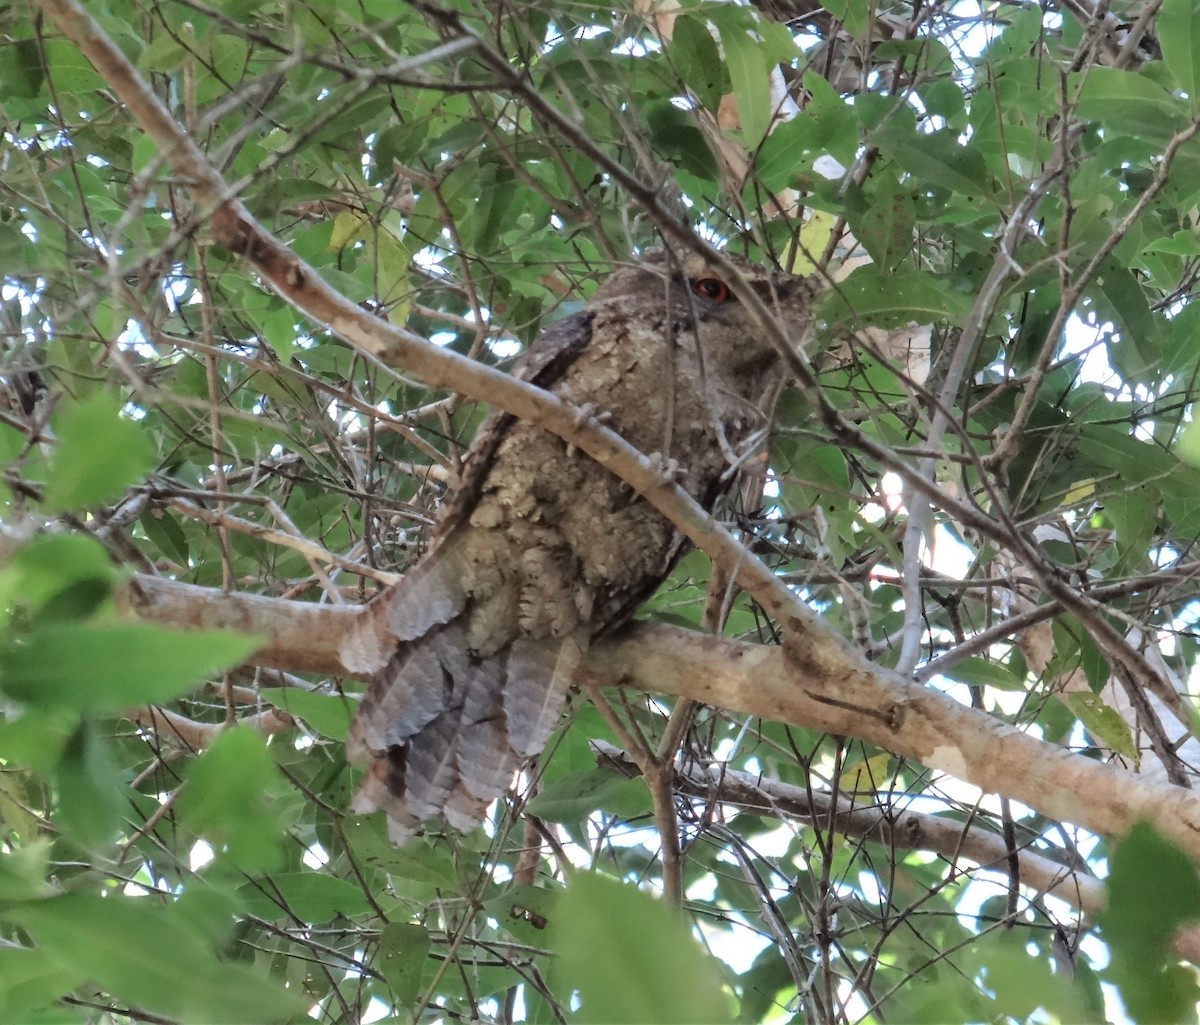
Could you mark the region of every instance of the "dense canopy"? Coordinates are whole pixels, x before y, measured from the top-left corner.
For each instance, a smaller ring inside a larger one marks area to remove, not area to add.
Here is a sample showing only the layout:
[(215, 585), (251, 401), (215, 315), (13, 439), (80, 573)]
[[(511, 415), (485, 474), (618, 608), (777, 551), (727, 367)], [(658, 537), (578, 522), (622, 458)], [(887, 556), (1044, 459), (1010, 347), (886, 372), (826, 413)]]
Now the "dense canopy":
[[(0, 425), (0, 1019), (15, 1021), (230, 1021), (747, 1022), (1196, 1020), (1200, 903), (1195, 580), (1200, 570), (1200, 436), (1190, 423), (1200, 361), (1200, 8), (1190, 0), (951, 2), (636, 0), (628, 5), (376, 0), (37, 0), (0, 8)], [(345, 734), (363, 685), (338, 644), (364, 602), (412, 565), (489, 403), (559, 434), (645, 495), (697, 544), (626, 630), (594, 648), (552, 744), (473, 833), (433, 828), (397, 849), (378, 815), (351, 815)], [(714, 517), (701, 517), (653, 460), (622, 445), (598, 416), (517, 384), (503, 373), (545, 326), (576, 309), (610, 270), (655, 245), (736, 255), (820, 280), (824, 293), (801, 331), (762, 321), (791, 350), (771, 434)]]

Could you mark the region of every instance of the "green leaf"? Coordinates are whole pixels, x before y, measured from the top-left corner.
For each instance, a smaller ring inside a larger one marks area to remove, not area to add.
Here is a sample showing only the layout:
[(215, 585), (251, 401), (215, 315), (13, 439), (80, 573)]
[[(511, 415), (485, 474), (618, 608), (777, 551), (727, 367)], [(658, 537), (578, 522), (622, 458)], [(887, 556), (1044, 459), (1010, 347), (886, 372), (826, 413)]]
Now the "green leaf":
[[(79, 585), (94, 585), (94, 592), (104, 598), (110, 591), (118, 576), (106, 551), (96, 540), (83, 534), (39, 535), (20, 549), (0, 574), (0, 600), (6, 605), (20, 603), (38, 612), (49, 607), (57, 607), (60, 613), (64, 611), (64, 595), (79, 594)], [(95, 602), (80, 611), (81, 616), (91, 613)]]
[(105, 896), (80, 892), (7, 908), (2, 916), (31, 931), (43, 951), (67, 976), (86, 977), (119, 999), (147, 1011), (193, 1021), (237, 1023), (252, 1020), (281, 1021), (306, 1014), (309, 1001), (244, 966), (221, 962), (174, 907), (161, 905), (152, 897), (124, 897), (118, 893)]
[(36, 1021), (36, 1012), (43, 1012), (54, 1007), (60, 997), (84, 981), (85, 976), (78, 968), (65, 964), (46, 950), (38, 949), (26, 949), (7, 945), (0, 948), (0, 1021), (12, 1023)]
[(106, 88), (106, 84), (90, 63), (74, 45), (64, 39), (47, 39), (40, 42), (41, 51), (44, 55), (46, 69), (57, 93), (70, 93), (82, 96)]
[(267, 0), (221, 0), (218, 6), (226, 16), (236, 21), (243, 19), (255, 13), (266, 4)]
[(1026, 682), (1005, 665), (977, 657), (968, 657), (944, 671), (942, 675), (968, 685), (983, 686), (1012, 691), (1026, 689)]
[(1055, 654), (1045, 673), (1046, 679), (1082, 668), (1089, 686), (1094, 693), (1099, 691), (1108, 681), (1110, 673), (1108, 662), (1091, 637), (1074, 618), (1068, 615), (1053, 621), (1053, 633)]
[(400, 326), (406, 323), (410, 301), (402, 298), (409, 292), (408, 283), (412, 257), (400, 238), (393, 232), (381, 226), (373, 235), (369, 249), (375, 261), (377, 299), (391, 308), (389, 318), (394, 325)]
[(772, 192), (798, 185), (811, 170), (813, 162), (823, 151), (820, 132), (810, 119), (801, 114), (777, 127), (764, 141), (758, 153), (754, 167), (756, 181), (764, 188)]
[(1122, 573), (1135, 572), (1146, 562), (1148, 552), (1153, 548), (1151, 540), (1158, 522), (1159, 494), (1151, 485), (1134, 486), (1106, 496), (1104, 502), (1104, 514), (1114, 524), (1116, 535), (1116, 552), (1119, 557), (1113, 564), (1114, 571)]
[(84, 850), (101, 849), (115, 838), (123, 823), (129, 806), (123, 795), (122, 772), (109, 739), (101, 734), (93, 722), (85, 720), (75, 731), (63, 751), (54, 776), (57, 799), (56, 823)]
[(1160, 44), (1164, 63), (1192, 102), (1193, 110), (1200, 104), (1200, 7), (1192, 0), (1164, 0), (1158, 13), (1156, 37)]
[(813, 160), (827, 153), (846, 167), (851, 163), (859, 142), (858, 124), (853, 111), (822, 77), (810, 72), (804, 76), (804, 85), (811, 97), (803, 112), (777, 126), (763, 142), (755, 161), (756, 177), (763, 186), (772, 191), (802, 183), (802, 179), (811, 172)]
[(177, 516), (167, 510), (159, 508), (149, 508), (138, 521), (145, 532), (148, 540), (157, 548), (161, 554), (181, 567), (186, 567), (189, 563), (189, 543)]
[(925, 134), (912, 131), (894, 119), (889, 119), (871, 135), (871, 140), (898, 165), (911, 173), (919, 183), (940, 186), (960, 195), (973, 197), (990, 195), (993, 191), (992, 180), (982, 153), (973, 145), (960, 142), (956, 131), (948, 129)]
[(1108, 884), (1108, 903), (1100, 919), (1112, 946), (1123, 951), (1140, 953), (1150, 958), (1156, 953), (1165, 953), (1177, 927), (1200, 918), (1200, 882), (1195, 865), (1187, 854), (1157, 834), (1150, 825), (1137, 824), (1111, 854)]
[(208, 60), (197, 63), (195, 79), (196, 98), (200, 104), (207, 104), (227, 94), (228, 83), (238, 81), (245, 75), (249, 46), (241, 35), (223, 33), (210, 38)]
[(642, 1023), (692, 1025), (730, 1021), (730, 998), (721, 985), (722, 974), (717, 964), (698, 947), (685, 921), (636, 888), (593, 873), (582, 873), (572, 877), (551, 923), (551, 948), (561, 957), (561, 978), (580, 994), (581, 1006), (575, 1020), (581, 1023)]
[(1136, 439), (1117, 428), (1090, 424), (1081, 431), (1075, 443), (1075, 450), (1093, 460), (1097, 465), (1122, 478), (1127, 485), (1147, 481), (1159, 481), (1166, 484), (1166, 478), (1184, 469), (1175, 456), (1156, 445)]
[(851, 108), (846, 101), (829, 83), (825, 78), (815, 72), (809, 71), (804, 75), (803, 86), (810, 97), (801, 116), (812, 125), (814, 141), (826, 152), (845, 166), (849, 166), (853, 160), (859, 144), (858, 123)]
[(386, 179), (392, 175), (394, 163), (398, 161), (403, 164), (410, 162), (419, 155), (421, 145), (424, 141), (429, 129), (429, 120), (419, 120), (414, 123), (392, 126), (379, 133), (375, 138), (373, 150), (375, 173)]
[(373, 123), (377, 123), (380, 115), (390, 111), (393, 105), (391, 96), (376, 94), (366, 96), (352, 102), (343, 108), (332, 121), (313, 132), (308, 143), (331, 142), (338, 140), (361, 142), (356, 136), (356, 130), (369, 129)]
[(1164, 497), (1163, 508), (1168, 521), (1172, 525), (1171, 535), (1177, 538), (1191, 540), (1200, 534), (1200, 489), (1196, 489), (1189, 495), (1169, 495)]
[(903, 187), (896, 178), (885, 171), (878, 171), (872, 177), (869, 192), (852, 184), (846, 194), (846, 218), (855, 236), (862, 244), (878, 268), (889, 271), (912, 253), (914, 241), (915, 213), (911, 189)]
[(593, 811), (602, 810), (610, 814), (627, 818), (642, 814), (649, 810), (649, 798), (644, 784), (640, 780), (623, 778), (603, 769), (567, 774), (547, 784), (529, 805), (531, 813), (549, 821), (566, 823), (582, 821)]
[(181, 68), (187, 60), (188, 51), (181, 39), (170, 33), (159, 34), (137, 57), (136, 68), (143, 73), (155, 73), (164, 74)]
[(869, 34), (873, 8), (869, 0), (828, 0), (824, 7), (830, 16), (839, 21), (848, 33), (859, 40), (865, 40)]
[[(51, 844), (48, 839), (40, 839), (9, 846), (8, 850), (0, 854), (0, 901), (24, 900), (46, 896), (50, 891), (47, 876)], [(4, 780), (0, 779), (0, 794), (5, 801), (11, 801), (15, 796)], [(24, 832), (31, 833), (37, 828), (36, 824)], [(14, 830), (12, 835), (19, 836), (19, 832)], [(10, 821), (5, 824), (11, 828)], [(0, 986), (0, 995), (4, 987)]]
[(1077, 111), (1079, 117), (1096, 121), (1111, 131), (1125, 133), (1153, 145), (1161, 144), (1186, 125), (1186, 114), (1183, 103), (1160, 85), (1144, 75), (1105, 67), (1096, 67), (1089, 70), (1079, 89)]
[(730, 18), (725, 16), (718, 21), (725, 60), (736, 102), (743, 143), (749, 149), (754, 149), (762, 141), (772, 117), (770, 79), (773, 66), (768, 53), (761, 40), (755, 37), (745, 17)]
[(1178, 927), (1200, 918), (1200, 882), (1194, 862), (1184, 852), (1158, 835), (1148, 824), (1138, 824), (1116, 848), (1110, 860), (1107, 906), (1100, 916), (1103, 937), (1108, 943), (1113, 958), (1106, 974), (1117, 986), (1128, 1014), (1137, 1022), (1195, 1021), (1195, 1005), (1200, 995), (1193, 973), (1181, 972), (1168, 946)]
[(679, 109), (669, 99), (648, 103), (643, 110), (650, 136), (656, 152), (693, 174), (716, 182), (719, 177), (717, 161), (689, 112)]
[[(15, 276), (24, 270), (36, 266), (36, 250), (32, 241), (20, 231), (16, 225), (0, 223), (0, 264), (8, 269), (8, 273)], [(11, 446), (6, 444), (5, 448), (12, 452)]]
[(716, 111), (723, 94), (729, 91), (729, 84), (716, 43), (704, 20), (681, 12), (674, 22), (672, 35), (666, 49), (667, 56), (680, 78), (692, 91), (702, 106), (710, 111)]
[(917, 91), (925, 108), (931, 115), (941, 117), (951, 124), (956, 126), (962, 123), (965, 113), (965, 104), (962, 90), (950, 79), (939, 79), (921, 85)]
[(281, 306), (266, 315), (261, 322), (262, 333), (281, 363), (286, 363), (290, 360), (295, 347), (295, 342), (297, 333), (295, 316), (289, 307)]
[(1178, 456), (1193, 467), (1200, 467), (1200, 420), (1193, 419), (1186, 424), (1176, 440), (1175, 451)]
[(1051, 970), (1052, 960), (1046, 956), (1032, 956), (1019, 934), (997, 931), (991, 933), (969, 948), (962, 967), (970, 977), (981, 979), (985, 990), (992, 996), (990, 1015), (992, 1020), (1042, 1020), (1045, 1016), (1037, 1011), (1049, 1011), (1057, 1021), (1090, 1021), (1085, 993), (1075, 979)]
[(428, 962), (428, 955), (431, 945), (431, 938), (428, 930), (419, 925), (400, 922), (390, 922), (385, 925), (380, 935), (376, 956), (370, 965), (382, 975), (390, 988), (399, 1008), (411, 1008), (421, 993), (423, 972)]
[(969, 311), (971, 300), (970, 296), (951, 291), (950, 282), (923, 272), (911, 271), (888, 274), (873, 265), (859, 268), (820, 301), (818, 314), (834, 325), (858, 326), (865, 322), (888, 326), (898, 326), (909, 322), (926, 323), (942, 320), (959, 321)]
[(1116, 326), (1119, 337), (1108, 346), (1110, 361), (1128, 379), (1137, 379), (1152, 371), (1160, 362), (1161, 356), (1158, 350), (1158, 321), (1151, 310), (1146, 292), (1133, 273), (1113, 258), (1109, 258), (1101, 266), (1088, 295), (1099, 311), (1101, 320), (1111, 319)]
[(1143, 252), (1155, 252), (1190, 257), (1200, 254), (1200, 232), (1195, 229), (1178, 231), (1168, 236), (1160, 236), (1149, 239), (1143, 248)]
[(1060, 700), (1096, 739), (1101, 744), (1136, 763), (1139, 759), (1136, 745), (1128, 725), (1117, 711), (1103, 701), (1100, 696), (1089, 692), (1071, 692), (1058, 695)]
[(225, 855), (243, 872), (262, 872), (275, 870), (279, 866), (283, 828), (277, 805), (271, 799), (282, 791), (283, 781), (262, 737), (249, 727), (240, 726), (222, 732), (206, 751), (188, 768), (187, 783), (178, 802), (179, 817), (194, 831), (205, 836), (217, 851), (225, 846)]
[(79, 715), (72, 710), (59, 708), (47, 709), (26, 706), (19, 716), (0, 717), (0, 748), (4, 753), (5, 760), (11, 764), (28, 767), (47, 775), (54, 771), (60, 756), (79, 721)]
[(544, 947), (550, 939), (548, 925), (558, 916), (562, 893), (561, 889), (526, 885), (514, 885), (506, 888), (503, 894), (485, 904), (486, 913), (493, 918), (517, 940), (534, 947)]
[(116, 498), (130, 485), (140, 480), (152, 468), (155, 457), (154, 446), (144, 431), (131, 421), (120, 416), (120, 400), (108, 391), (99, 391), (87, 399), (64, 408), (51, 420), (58, 440), (51, 459), (43, 496), (46, 507), (53, 512), (80, 509)]
[(332, 740), (344, 741), (352, 718), (356, 708), (355, 704), (342, 695), (318, 693), (292, 688), (261, 688), (259, 694), (261, 699), (303, 720), (314, 731)]
[(314, 924), (326, 922), (338, 916), (351, 917), (366, 914), (369, 910), (369, 905), (361, 887), (354, 883), (317, 871), (274, 873), (260, 881), (249, 882), (238, 890), (245, 912), (267, 920), (297, 919)]
[[(915, 39), (894, 39), (882, 41), (874, 46), (872, 50), (873, 57), (879, 60), (907, 59), (913, 67), (919, 68), (924, 75), (932, 77), (950, 74), (954, 69), (953, 56), (947, 46), (940, 40), (930, 35), (924, 35)], [(960, 98), (958, 106), (961, 106), (961, 91), (955, 88)], [(941, 84), (952, 84), (942, 78)]]
[(342, 826), (348, 844), (363, 864), (402, 879), (426, 885), (433, 888), (455, 891), (461, 886), (460, 875), (450, 854), (443, 845), (431, 846), (415, 840), (398, 849), (387, 837), (384, 815), (376, 813), (347, 819)]
[(172, 630), (147, 624), (95, 624), (65, 623), (36, 628), (0, 649), (0, 689), (11, 697), (32, 706), (69, 708), (84, 714), (115, 712), (139, 705), (170, 700), (217, 671), (240, 662), (262, 644), (261, 639), (232, 633)]
[(38, 43), (32, 39), (24, 39), (10, 42), (0, 49), (0, 95), (13, 99), (19, 98), (30, 99), (37, 96), (42, 86), (44, 74)]

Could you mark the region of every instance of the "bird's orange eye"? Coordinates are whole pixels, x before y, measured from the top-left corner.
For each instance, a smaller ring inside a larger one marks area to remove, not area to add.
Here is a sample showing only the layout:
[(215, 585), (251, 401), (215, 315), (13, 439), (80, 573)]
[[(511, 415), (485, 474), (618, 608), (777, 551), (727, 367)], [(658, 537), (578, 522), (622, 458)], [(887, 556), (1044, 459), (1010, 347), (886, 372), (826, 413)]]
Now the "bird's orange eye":
[(734, 299), (732, 291), (724, 281), (714, 278), (701, 278), (692, 280), (693, 291), (698, 295), (710, 301), (717, 303), (723, 303)]

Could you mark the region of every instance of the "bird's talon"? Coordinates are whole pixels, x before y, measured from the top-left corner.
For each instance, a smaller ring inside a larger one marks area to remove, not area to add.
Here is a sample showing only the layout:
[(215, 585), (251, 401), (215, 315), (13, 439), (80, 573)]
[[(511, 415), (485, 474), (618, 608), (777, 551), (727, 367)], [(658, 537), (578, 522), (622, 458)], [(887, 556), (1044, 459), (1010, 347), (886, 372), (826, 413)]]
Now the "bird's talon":
[(599, 425), (605, 425), (611, 421), (611, 412), (599, 409), (594, 403), (588, 402), (576, 403), (573, 410), (573, 424), (578, 429), (588, 423)]
[(684, 477), (684, 470), (677, 459), (666, 457), (661, 452), (655, 452), (648, 456), (654, 471), (664, 483), (671, 484), (677, 483)]
[(597, 411), (595, 404), (588, 402), (584, 402), (575, 407), (573, 413), (573, 423), (576, 428), (581, 427), (596, 418)]

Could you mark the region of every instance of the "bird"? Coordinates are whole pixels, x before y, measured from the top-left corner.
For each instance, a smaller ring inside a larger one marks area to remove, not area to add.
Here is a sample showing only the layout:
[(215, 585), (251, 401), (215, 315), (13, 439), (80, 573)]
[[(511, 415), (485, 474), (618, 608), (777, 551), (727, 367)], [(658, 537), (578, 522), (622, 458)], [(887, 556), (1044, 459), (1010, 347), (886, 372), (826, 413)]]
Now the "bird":
[[(496, 410), (480, 426), (464, 458), (457, 482), (445, 495), (427, 551), (402, 579), (367, 605), (363, 626), (343, 643), (343, 663), (372, 672), (347, 736), (347, 759), (366, 766), (350, 809), (356, 815), (384, 809), (392, 842), (403, 845), (435, 818), (464, 833), (482, 822), (491, 803), (507, 791), (519, 770), (542, 751), (558, 723), (575, 673), (593, 640), (625, 624), (668, 575), (689, 544), (674, 526), (619, 478), (554, 434)], [(514, 366), (513, 374), (595, 416), (664, 468), (665, 473), (710, 512), (736, 476), (736, 463), (759, 449), (770, 418), (769, 402), (784, 374), (780, 353), (719, 269), (703, 256), (659, 247), (615, 269), (580, 310), (549, 325)], [(815, 277), (792, 276), (727, 256), (792, 337), (806, 336), (819, 286)]]

